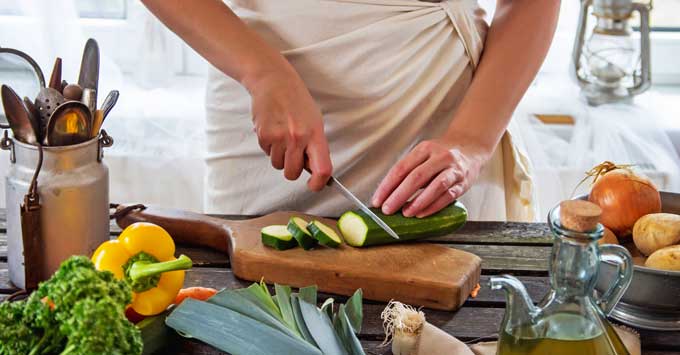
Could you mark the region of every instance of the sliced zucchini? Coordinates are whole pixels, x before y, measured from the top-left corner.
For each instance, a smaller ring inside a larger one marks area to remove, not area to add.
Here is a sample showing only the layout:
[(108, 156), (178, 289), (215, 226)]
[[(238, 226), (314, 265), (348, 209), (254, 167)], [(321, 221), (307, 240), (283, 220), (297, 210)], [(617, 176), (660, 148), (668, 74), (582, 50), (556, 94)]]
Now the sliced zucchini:
[(342, 240), (338, 234), (330, 227), (326, 225), (319, 221), (314, 220), (308, 224), (307, 228), (311, 233), (314, 238), (321, 244), (330, 247), (335, 248), (342, 244)]
[(297, 242), (303, 249), (308, 250), (316, 246), (318, 242), (311, 234), (307, 228), (307, 222), (303, 219), (299, 217), (292, 217), (289, 221), (286, 229), (290, 232)]
[(284, 250), (293, 248), (297, 246), (297, 242), (292, 235), (288, 230), (286, 225), (270, 225), (272, 226), (267, 226), (261, 229), (261, 235), (262, 243), (275, 249), (280, 250)]
[(346, 243), (352, 246), (357, 247), (386, 244), (439, 236), (452, 233), (462, 227), (467, 219), (467, 211), (461, 202), (455, 202), (434, 215), (424, 218), (406, 217), (400, 212), (393, 215), (385, 215), (378, 209), (371, 210), (394, 230), (400, 236), (399, 240), (393, 238), (364, 213), (360, 211), (347, 211), (339, 218), (338, 227)]

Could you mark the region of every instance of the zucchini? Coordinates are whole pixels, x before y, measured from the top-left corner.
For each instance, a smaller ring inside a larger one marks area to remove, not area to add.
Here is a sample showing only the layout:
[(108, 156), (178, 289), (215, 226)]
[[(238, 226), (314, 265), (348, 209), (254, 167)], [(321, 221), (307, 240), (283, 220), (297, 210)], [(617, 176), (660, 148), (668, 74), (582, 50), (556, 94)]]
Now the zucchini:
[(326, 225), (321, 222), (315, 220), (310, 222), (307, 228), (311, 233), (314, 238), (321, 244), (330, 247), (335, 248), (342, 244), (342, 240), (338, 234), (330, 227)]
[(339, 219), (338, 226), (346, 242), (350, 245), (356, 247), (361, 247), (407, 241), (450, 234), (463, 226), (467, 219), (467, 211), (463, 204), (457, 201), (435, 214), (424, 218), (406, 217), (400, 212), (393, 215), (385, 215), (378, 209), (371, 210), (394, 230), (400, 236), (399, 240), (394, 239), (362, 211), (346, 211)]
[(307, 250), (311, 249), (316, 246), (318, 242), (311, 234), (307, 228), (307, 222), (303, 219), (299, 217), (292, 217), (289, 221), (286, 229), (290, 232), (297, 242), (303, 249)]
[(270, 225), (272, 226), (267, 226), (261, 229), (261, 239), (263, 244), (271, 247), (278, 250), (284, 250), (293, 248), (297, 246), (297, 241), (294, 239), (292, 234), (288, 231), (287, 226), (283, 225)]

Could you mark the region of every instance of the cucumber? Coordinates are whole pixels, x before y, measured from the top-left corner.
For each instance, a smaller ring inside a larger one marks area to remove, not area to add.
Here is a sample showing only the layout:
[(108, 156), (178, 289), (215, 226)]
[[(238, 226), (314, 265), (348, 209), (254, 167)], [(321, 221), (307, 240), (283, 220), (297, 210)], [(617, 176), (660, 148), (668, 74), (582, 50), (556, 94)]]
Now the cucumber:
[(342, 244), (342, 240), (338, 234), (330, 227), (326, 225), (321, 222), (315, 220), (310, 222), (307, 228), (311, 233), (314, 238), (321, 244), (330, 247), (335, 248)]
[(400, 212), (393, 215), (385, 215), (378, 209), (371, 210), (394, 230), (400, 236), (399, 240), (393, 238), (364, 213), (360, 211), (346, 211), (339, 219), (338, 226), (346, 243), (355, 247), (378, 245), (407, 241), (450, 234), (463, 226), (467, 219), (467, 211), (463, 204), (457, 201), (435, 214), (424, 218), (406, 217)]
[(289, 221), (286, 229), (290, 232), (297, 242), (303, 249), (308, 250), (316, 246), (318, 242), (315, 238), (314, 239), (309, 231), (308, 232), (307, 225), (308, 223), (303, 219), (299, 217), (292, 217)]
[(293, 239), (293, 235), (288, 231), (286, 225), (270, 225), (272, 226), (267, 226), (261, 229), (261, 239), (263, 244), (271, 247), (278, 250), (284, 250), (293, 248), (297, 246), (297, 241)]

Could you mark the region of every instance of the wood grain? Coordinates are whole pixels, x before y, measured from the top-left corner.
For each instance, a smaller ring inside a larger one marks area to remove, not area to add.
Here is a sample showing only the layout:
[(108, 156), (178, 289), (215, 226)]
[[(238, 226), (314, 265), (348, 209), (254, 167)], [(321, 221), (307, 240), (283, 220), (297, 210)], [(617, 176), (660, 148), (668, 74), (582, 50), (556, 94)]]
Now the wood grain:
[(294, 215), (309, 221), (316, 219), (330, 226), (335, 226), (335, 221), (295, 212), (278, 212), (248, 220), (230, 221), (182, 211), (150, 208), (143, 211), (132, 212), (117, 221), (123, 227), (139, 221), (153, 222), (165, 228), (180, 243), (202, 246), (229, 253), (229, 265), (237, 277), (253, 281), (263, 279), (270, 284), (274, 282), (299, 287), (316, 284), (320, 290), (342, 295), (352, 295), (357, 288), (362, 288), (366, 299), (386, 301), (397, 298), (415, 306), (425, 306), (438, 309), (452, 310), (460, 307), (478, 282), (481, 270), (481, 260), (478, 256), (457, 249), (431, 243), (411, 243), (386, 245), (368, 248), (354, 248), (344, 244), (336, 248), (317, 247), (312, 252), (297, 248), (281, 251), (264, 246), (261, 241), (260, 230), (268, 225), (285, 225)]

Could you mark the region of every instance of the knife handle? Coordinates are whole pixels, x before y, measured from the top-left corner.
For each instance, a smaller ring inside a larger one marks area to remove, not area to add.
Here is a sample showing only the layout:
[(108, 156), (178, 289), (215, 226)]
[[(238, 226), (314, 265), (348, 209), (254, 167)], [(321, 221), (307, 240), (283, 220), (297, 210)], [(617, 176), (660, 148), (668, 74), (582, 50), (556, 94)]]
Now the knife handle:
[[(196, 213), (171, 209), (165, 209), (153, 207), (148, 207), (142, 210), (133, 210), (127, 213), (116, 213), (116, 223), (123, 229), (132, 224), (138, 222), (146, 222), (153, 223), (162, 227), (170, 234), (176, 243), (192, 246), (208, 247), (226, 253), (229, 249), (230, 231), (224, 220)], [(117, 206), (117, 212), (126, 209), (126, 206)]]

